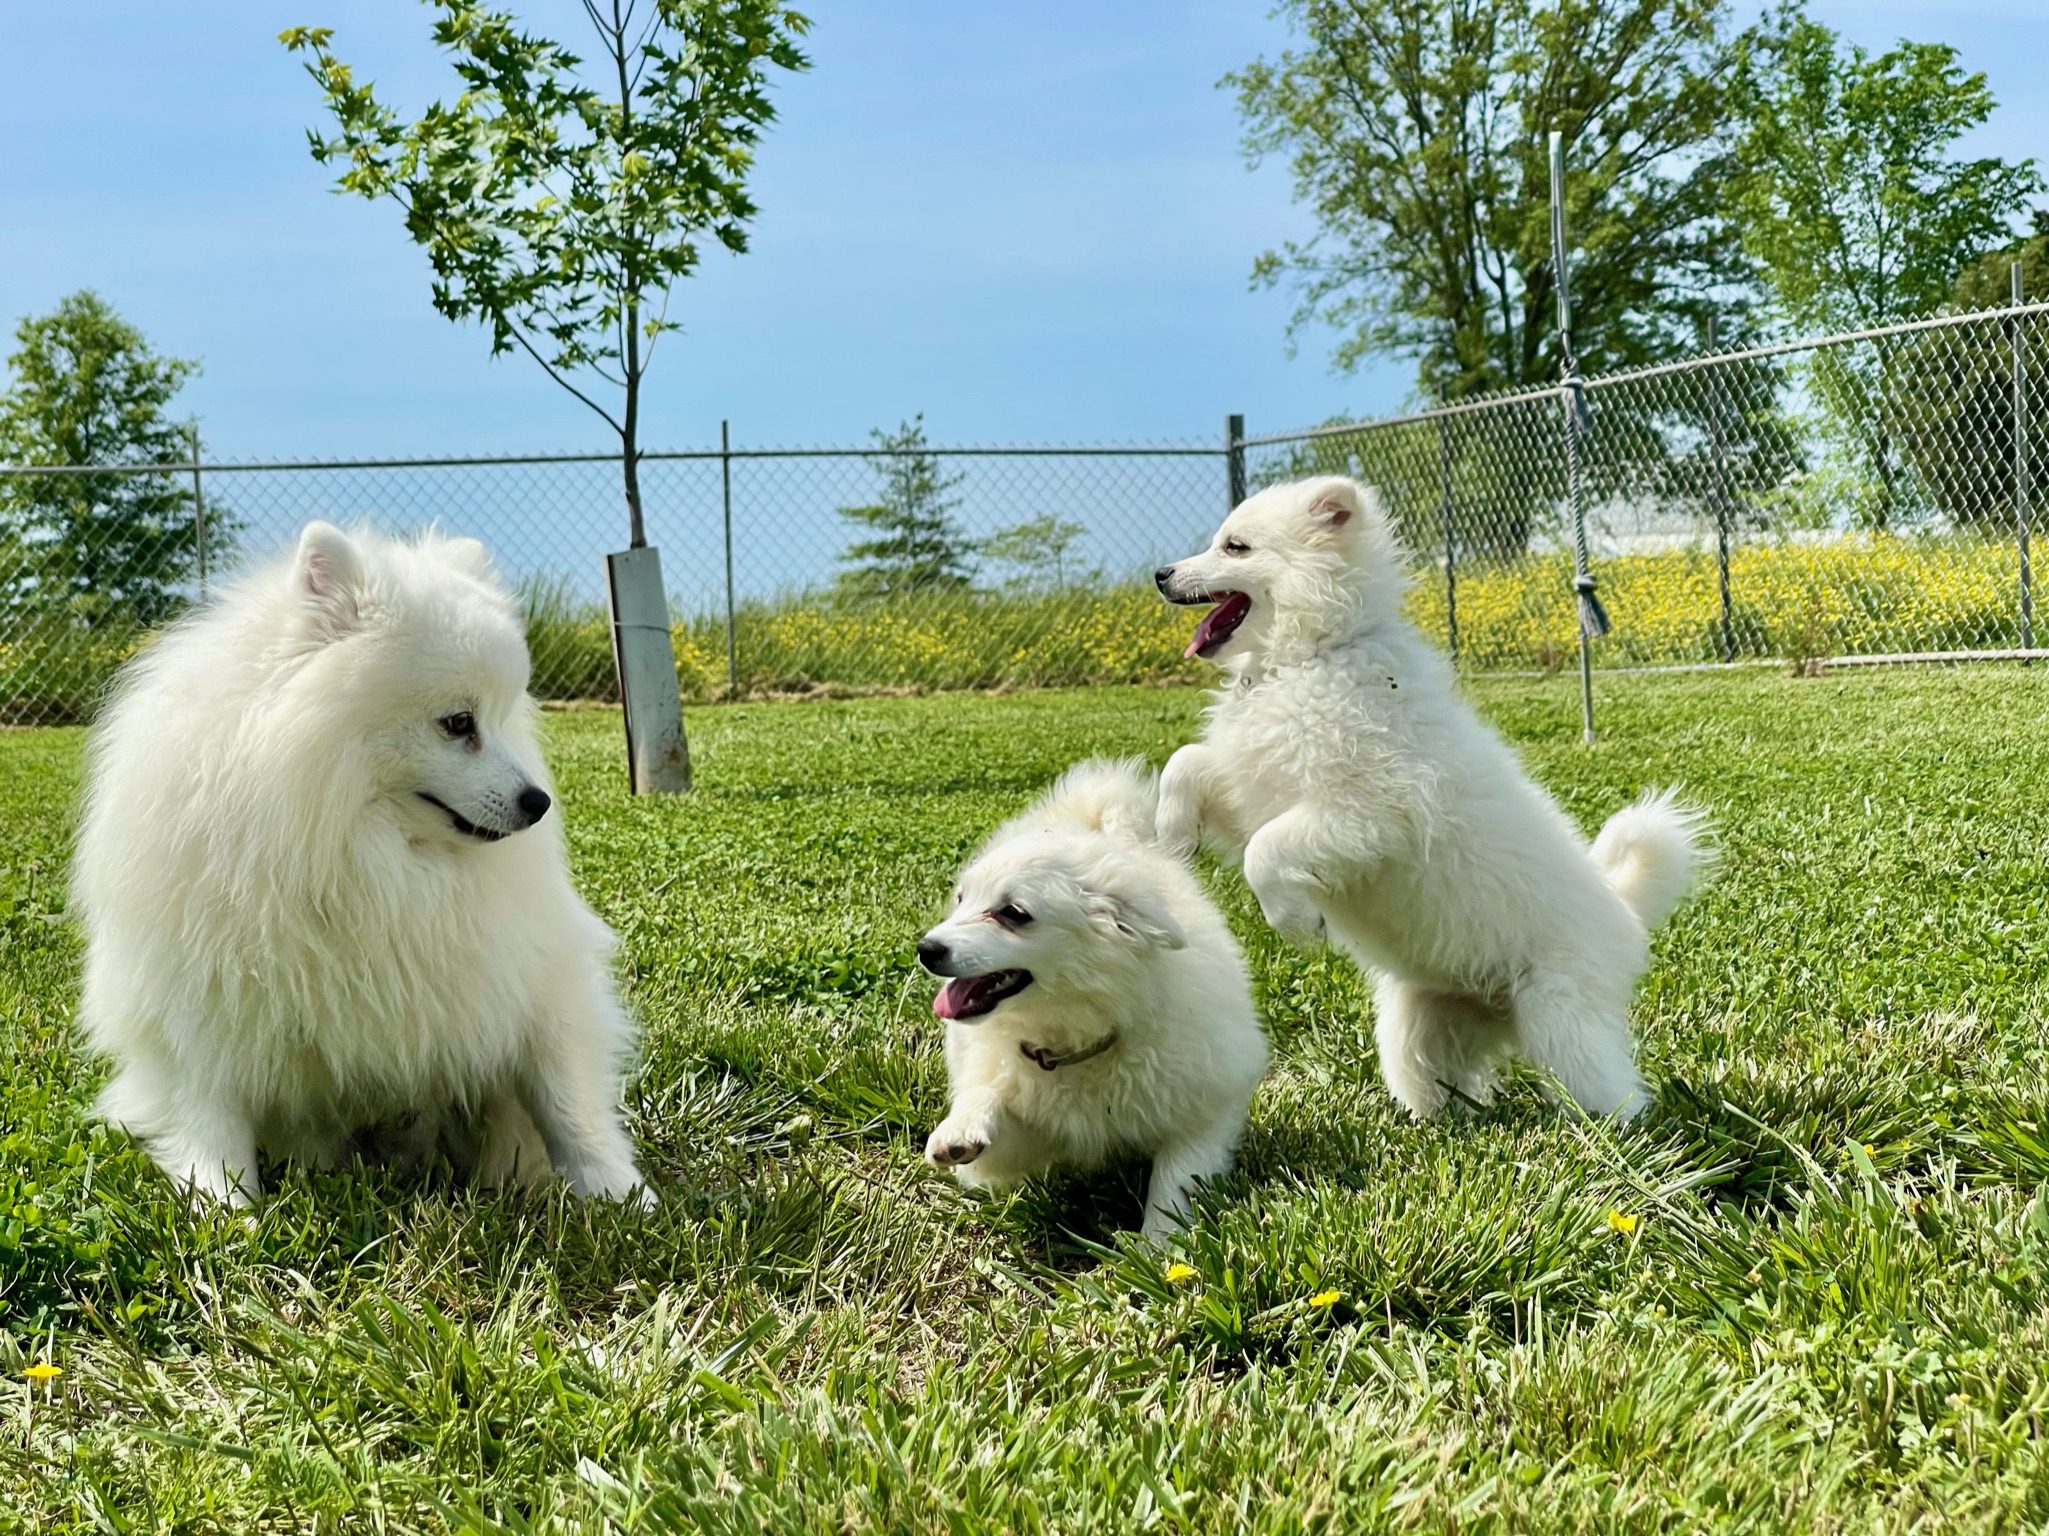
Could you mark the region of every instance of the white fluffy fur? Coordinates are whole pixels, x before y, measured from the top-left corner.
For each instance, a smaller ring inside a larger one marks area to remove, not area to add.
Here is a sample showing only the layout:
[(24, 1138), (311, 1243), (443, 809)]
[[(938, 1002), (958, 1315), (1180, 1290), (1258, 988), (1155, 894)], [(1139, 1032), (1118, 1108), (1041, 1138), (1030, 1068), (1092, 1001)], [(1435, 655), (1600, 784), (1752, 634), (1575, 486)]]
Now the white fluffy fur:
[[(962, 873), (951, 916), (920, 945), (927, 966), (952, 977), (1028, 969), (1033, 983), (980, 1017), (947, 1023), (945, 1051), (952, 1091), (950, 1112), (928, 1140), (927, 1156), (972, 1188), (1004, 1188), (1057, 1165), (1090, 1168), (1123, 1151), (1154, 1160), (1142, 1230), (1159, 1240), (1186, 1220), (1195, 1183), (1227, 1172), (1268, 1054), (1237, 943), (1184, 861), (1153, 846), (1156, 777), (1137, 762), (1098, 762), (1074, 767), (1035, 805), (997, 830)], [(1082, 1050), (1115, 1035), (1116, 1045), (1092, 1058), (1046, 1070), (1022, 1053), (1025, 1045), (1061, 1054)], [(1031, 921), (1010, 926), (991, 915), (1015, 903)]]
[[(129, 665), (92, 739), (89, 794), (75, 864), (75, 902), (89, 942), (81, 1017), (87, 1035), (116, 1062), (99, 1110), (143, 1140), (173, 1180), (238, 1205), (257, 1195), (259, 1151), (324, 1164), (342, 1157), (351, 1129), (389, 1116), (455, 1110), (479, 1120), (481, 1178), (531, 1177), (548, 1157), (579, 1193), (646, 1198), (616, 1104), (632, 1032), (609, 975), (613, 936), (572, 890), (559, 814), (535, 819), (521, 792), (549, 786), (535, 735), (520, 614), (477, 541), (428, 536), (411, 545), (312, 523), (292, 556), (166, 632)], [(475, 737), (453, 737), (437, 721), (472, 713)], [(491, 842), (458, 831), (455, 816), (506, 836)]]
[(1446, 660), (1400, 616), (1405, 562), (1381, 505), (1371, 490), (1334, 475), (1270, 488), (1247, 499), (1228, 516), (1208, 549), (1157, 573), (1163, 595), (1187, 604), (1234, 592), (1251, 598), (1250, 614), (1210, 655), (1229, 675), (1208, 713), (1204, 739), (1175, 753), (1162, 778), (1158, 827), (1163, 846), (1185, 852), (1201, 837), (1237, 856), (1269, 922), (1292, 937), (1326, 933), (1376, 974), (1377, 1035), (1386, 1085), (1417, 1116), (1436, 1114), (1455, 1092), (1484, 1103), (1494, 1089), (1499, 1056), (1512, 1050), (1552, 1071), (1590, 1112), (1631, 1116), (1647, 1101), (1626, 1025), (1627, 1004), (1647, 960), (1647, 932), (1676, 906), (1702, 864), (1701, 817), (1666, 794), (1651, 795), (1612, 817), (1592, 847), (1459, 695)]

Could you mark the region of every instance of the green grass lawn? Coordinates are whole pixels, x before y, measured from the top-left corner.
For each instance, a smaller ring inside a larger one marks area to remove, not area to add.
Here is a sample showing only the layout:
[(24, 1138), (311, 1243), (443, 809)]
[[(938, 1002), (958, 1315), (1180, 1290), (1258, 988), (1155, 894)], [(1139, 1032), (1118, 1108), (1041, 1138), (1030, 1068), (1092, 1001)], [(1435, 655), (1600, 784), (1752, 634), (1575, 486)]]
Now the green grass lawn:
[[(1529, 1080), (1470, 1122), (1416, 1127), (1379, 1088), (1363, 985), (1347, 961), (1274, 942), (1234, 874), (1212, 881), (1251, 953), (1276, 1050), (1237, 1173), (1171, 1256), (1133, 1245), (1143, 1170), (1128, 1167), (979, 1204), (924, 1168), (919, 1151), (944, 1102), (938, 1027), (910, 953), (963, 854), (1066, 762), (1092, 751), (1164, 754), (1193, 730), (1195, 694), (1142, 689), (724, 708), (692, 716), (699, 793), (670, 803), (625, 798), (612, 713), (551, 715), (548, 728), (582, 888), (622, 933), (647, 1041), (633, 1124), (664, 1201), (647, 1217), (550, 1198), (484, 1199), (364, 1173), (284, 1176), (253, 1220), (187, 1215), (141, 1155), (85, 1118), (100, 1071), (70, 1040), (79, 942), (58, 914), (83, 738), (74, 730), (0, 734), (0, 1531), (1168, 1531), (2017, 1530), (2049, 1522), (2049, 1096), (2042, 1065), (2048, 971), (2049, 674), (1984, 668), (1791, 679), (1777, 674), (1604, 680), (1601, 745), (1582, 748), (1570, 680), (1482, 683), (1477, 696), (1586, 828), (1647, 785), (1679, 781), (1711, 807), (1726, 848), (1719, 880), (1664, 931), (1634, 1014), (1658, 1106), (1624, 1134), (1552, 1110)], [(22, 1370), (45, 1357), (64, 1369), (47, 1401)]]

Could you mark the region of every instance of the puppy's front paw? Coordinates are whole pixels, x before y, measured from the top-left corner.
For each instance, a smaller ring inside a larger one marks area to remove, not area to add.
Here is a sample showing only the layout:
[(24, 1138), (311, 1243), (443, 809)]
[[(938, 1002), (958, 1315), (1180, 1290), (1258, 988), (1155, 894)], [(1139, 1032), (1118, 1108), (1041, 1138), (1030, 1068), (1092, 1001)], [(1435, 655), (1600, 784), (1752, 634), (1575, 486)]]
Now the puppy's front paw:
[(945, 1168), (972, 1163), (987, 1149), (988, 1139), (986, 1133), (950, 1117), (929, 1136), (924, 1153), (933, 1166)]
[(1191, 857), (1199, 843), (1200, 831), (1199, 819), (1194, 803), (1184, 799), (1162, 797), (1156, 816), (1155, 836), (1159, 847), (1171, 857), (1185, 859)]
[(1277, 933), (1290, 942), (1303, 947), (1325, 942), (1327, 936), (1327, 923), (1323, 914), (1305, 893), (1290, 890), (1277, 892), (1256, 892), (1263, 915)]
[(242, 1211), (251, 1208), (261, 1192), (255, 1177), (235, 1174), (223, 1164), (201, 1160), (172, 1175), (174, 1182), (190, 1208), (202, 1212), (212, 1209)]
[(576, 1194), (585, 1198), (615, 1202), (631, 1210), (649, 1210), (657, 1203), (656, 1196), (631, 1164), (620, 1166), (597, 1166), (575, 1167), (564, 1170), (567, 1181)]
[(1165, 1249), (1186, 1230), (1186, 1220), (1154, 1209), (1148, 1209), (1144, 1217), (1139, 1235), (1142, 1242), (1156, 1249)]
[(1198, 744), (1180, 748), (1170, 759), (1161, 774), (1155, 819), (1155, 840), (1163, 850), (1176, 858), (1186, 858), (1193, 854), (1200, 840), (1202, 818), (1201, 765), (1204, 750)]

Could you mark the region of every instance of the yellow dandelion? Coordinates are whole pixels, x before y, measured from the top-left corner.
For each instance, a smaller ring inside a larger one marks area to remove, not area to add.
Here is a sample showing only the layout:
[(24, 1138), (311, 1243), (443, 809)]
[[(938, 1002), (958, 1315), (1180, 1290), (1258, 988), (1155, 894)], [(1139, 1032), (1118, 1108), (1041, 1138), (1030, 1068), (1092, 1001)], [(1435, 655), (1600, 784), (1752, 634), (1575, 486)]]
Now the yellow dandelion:
[(46, 1361), (40, 1361), (26, 1367), (24, 1373), (27, 1378), (38, 1384), (46, 1384), (62, 1376), (62, 1369)]
[(1198, 1272), (1194, 1267), (1185, 1263), (1177, 1262), (1169, 1265), (1165, 1271), (1165, 1277), (1168, 1282), (1175, 1284), (1183, 1284), (1197, 1278)]
[(1605, 1221), (1610, 1230), (1626, 1235), (1633, 1234), (1638, 1226), (1638, 1217), (1612, 1209), (1606, 1214)]
[(1316, 1293), (1309, 1298), (1309, 1305), (1314, 1309), (1327, 1310), (1335, 1306), (1343, 1299), (1340, 1290), (1328, 1289)]

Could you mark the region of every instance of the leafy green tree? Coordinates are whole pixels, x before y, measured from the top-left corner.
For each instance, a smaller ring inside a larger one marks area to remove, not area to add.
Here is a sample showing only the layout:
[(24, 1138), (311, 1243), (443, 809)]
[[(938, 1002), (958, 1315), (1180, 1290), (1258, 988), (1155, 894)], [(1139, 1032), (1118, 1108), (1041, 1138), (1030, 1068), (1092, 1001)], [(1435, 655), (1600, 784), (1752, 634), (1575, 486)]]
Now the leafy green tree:
[(598, 37), (597, 86), (581, 77), (584, 60), (554, 41), (522, 31), (515, 15), (466, 0), (436, 0), (435, 42), (450, 53), (463, 88), (452, 104), (434, 103), (417, 121), (405, 122), (331, 50), (328, 27), (293, 27), (279, 35), (287, 50), (304, 53), (337, 129), (332, 136), (308, 133), (314, 159), (339, 166), (338, 190), (400, 205), (408, 234), (429, 255), (434, 306), (447, 318), (487, 325), (494, 356), (520, 349), (619, 436), (631, 547), (646, 543), (638, 474), (641, 387), (658, 338), (680, 325), (667, 314), (670, 289), (697, 267), (704, 237), (742, 253), (755, 207), (744, 186), (754, 147), (774, 114), (767, 92), (768, 69), (800, 71), (809, 65), (798, 45), (809, 21), (779, 0), (644, 0), (590, 0), (581, 4)]
[[(178, 589), (193, 570), (198, 547), (190, 488), (168, 473), (111, 473), (8, 477), (0, 482), (0, 552), (17, 574), (0, 600), (66, 614), (79, 623), (157, 622), (175, 613), (183, 600)], [(0, 462), (34, 465), (112, 466), (186, 461), (194, 447), (190, 426), (170, 416), (169, 406), (199, 364), (154, 353), (141, 333), (90, 290), (67, 296), (48, 316), (26, 318), (16, 327), (10, 386), (0, 397)]]
[[(2049, 410), (2049, 318), (2039, 314), (2005, 323), (1933, 330), (1915, 336), (1900, 350), (1898, 387), (1913, 407), (1902, 416), (1903, 453), (1941, 513), (1953, 523), (2005, 529), (2017, 521), (2015, 362), (2019, 358), (2024, 415), (2039, 422)], [(2049, 210), (2037, 212), (2032, 237), (1965, 266), (1950, 294), (1950, 306), (1963, 311), (2003, 307), (2011, 302), (2012, 268), (2020, 264), (2024, 300), (2049, 301)], [(2035, 431), (2030, 480), (2034, 518), (2049, 524), (2049, 432)]]
[(2042, 184), (2033, 163), (1955, 156), (1957, 141), (1986, 121), (1996, 105), (1982, 73), (1966, 73), (1949, 45), (1906, 42), (1877, 57), (1796, 13), (1780, 13), (1779, 25), (1748, 36), (1740, 49), (1736, 103), (1745, 117), (1729, 197), (1745, 250), (1759, 265), (1778, 309), (1799, 327), (1827, 330), (1863, 329), (1927, 313), (1947, 300), (1962, 270), (1988, 247), (2007, 243), (2011, 222)]
[[(1964, 268), (1989, 246), (2006, 244), (2013, 218), (2042, 184), (2032, 162), (1956, 156), (1957, 141), (1987, 120), (1996, 105), (1983, 75), (1967, 73), (1947, 45), (1905, 42), (1877, 58), (1789, 8), (1741, 44), (1733, 96), (1743, 122), (1727, 196), (1745, 250), (1762, 274), (1777, 312), (1794, 327), (1819, 331), (1861, 330), (1924, 314), (1946, 301)], [(1881, 490), (1869, 520), (1887, 527), (1905, 510), (1894, 424), (1900, 413), (1897, 343), (1882, 340), (1867, 346), (1836, 346), (1816, 353), (1811, 373), (1818, 396)]]
[(1070, 552), (1087, 533), (1085, 525), (1048, 513), (996, 531), (981, 541), (977, 548), (982, 556), (1014, 571), (1010, 586), (1047, 586), (1063, 591), (1073, 582), (1087, 582), (1098, 573), (1069, 571)]
[(1961, 311), (2006, 307), (2012, 302), (2012, 269), (2017, 262), (2020, 268), (2021, 302), (2029, 304), (2049, 303), (2049, 208), (2037, 208), (2032, 212), (2030, 233), (2026, 237), (1980, 257), (1965, 266), (1950, 294), (1949, 307)]
[(1323, 321), (1341, 332), (1335, 361), (1346, 369), (1382, 349), (1416, 356), (1423, 396), (1447, 400), (1556, 380), (1555, 281), (1549, 246), (1548, 131), (1562, 130), (1568, 146), (1567, 204), (1575, 243), (1573, 279), (1575, 342), (1588, 372), (1670, 358), (1692, 346), (1713, 300), (1728, 321), (1739, 269), (1719, 196), (1727, 172), (1722, 79), (1730, 53), (1723, 0), (1281, 0), (1305, 45), (1225, 77), (1238, 96), (1249, 159), (1288, 155), (1298, 199), (1314, 209), (1321, 234), (1261, 256), (1254, 281), (1292, 284), (1300, 297), (1292, 331)]
[(838, 585), (843, 596), (866, 600), (932, 591), (966, 589), (972, 582), (972, 546), (953, 516), (960, 502), (953, 494), (963, 477), (945, 473), (938, 457), (929, 449), (921, 414), (891, 431), (877, 428), (870, 434), (879, 449), (869, 462), (880, 479), (875, 503), (838, 508), (840, 516), (875, 535), (846, 547)]

